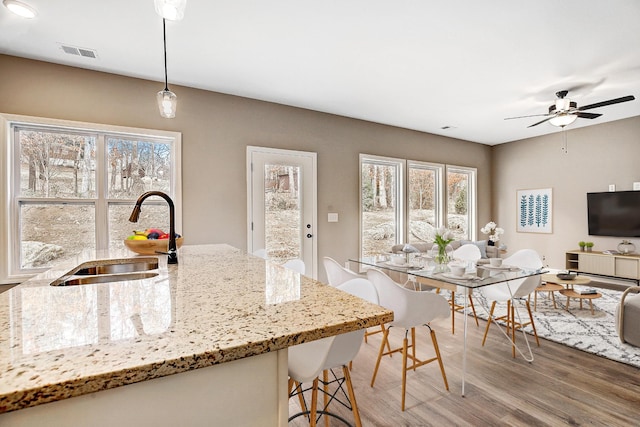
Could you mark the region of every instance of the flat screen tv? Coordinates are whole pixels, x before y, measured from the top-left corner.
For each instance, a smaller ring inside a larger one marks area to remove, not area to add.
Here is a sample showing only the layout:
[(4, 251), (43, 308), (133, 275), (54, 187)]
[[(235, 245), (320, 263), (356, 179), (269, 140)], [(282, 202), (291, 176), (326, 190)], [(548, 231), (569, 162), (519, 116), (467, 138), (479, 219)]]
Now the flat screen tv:
[(620, 192), (609, 192), (587, 193), (588, 221), (588, 231), (589, 235), (602, 236), (625, 237), (640, 237), (640, 191), (624, 191)]

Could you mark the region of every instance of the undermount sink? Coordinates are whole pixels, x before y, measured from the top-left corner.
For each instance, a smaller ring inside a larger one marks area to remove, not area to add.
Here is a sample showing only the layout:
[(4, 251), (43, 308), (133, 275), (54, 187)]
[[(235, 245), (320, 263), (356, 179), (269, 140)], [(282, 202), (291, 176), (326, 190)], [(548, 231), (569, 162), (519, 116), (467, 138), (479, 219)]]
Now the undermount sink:
[(104, 283), (108, 283), (124, 281), (137, 280), (151, 278), (159, 275), (157, 272), (137, 272), (135, 273), (130, 273), (106, 275), (105, 274), (92, 276), (78, 277), (69, 278), (54, 286), (70, 286), (91, 284)]
[(121, 263), (117, 264), (97, 265), (84, 267), (74, 273), (74, 275), (97, 275), (110, 274), (127, 273), (153, 270), (158, 268), (158, 262), (154, 257), (153, 261), (141, 261)]
[(144, 258), (116, 259), (97, 260), (86, 262), (73, 269), (50, 284), (52, 286), (68, 286), (103, 283), (110, 283), (124, 281), (147, 279), (158, 276), (158, 259), (154, 257), (146, 257)]

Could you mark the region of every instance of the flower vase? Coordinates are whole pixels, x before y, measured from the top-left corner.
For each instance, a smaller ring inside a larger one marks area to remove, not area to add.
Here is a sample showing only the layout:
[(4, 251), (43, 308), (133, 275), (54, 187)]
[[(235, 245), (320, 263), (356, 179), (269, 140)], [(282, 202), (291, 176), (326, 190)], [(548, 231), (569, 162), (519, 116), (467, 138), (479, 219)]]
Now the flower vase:
[(450, 261), (450, 257), (445, 246), (438, 246), (438, 251), (434, 258), (435, 263), (439, 265), (445, 265)]

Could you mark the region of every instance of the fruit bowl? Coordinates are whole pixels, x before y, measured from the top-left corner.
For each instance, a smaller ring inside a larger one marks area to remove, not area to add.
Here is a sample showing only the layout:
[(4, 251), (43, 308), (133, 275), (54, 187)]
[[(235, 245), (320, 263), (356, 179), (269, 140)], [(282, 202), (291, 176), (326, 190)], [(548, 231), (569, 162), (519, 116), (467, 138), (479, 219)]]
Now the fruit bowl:
[[(169, 239), (157, 239), (135, 240), (125, 239), (124, 242), (125, 246), (130, 250), (139, 254), (148, 255), (154, 255), (158, 252), (167, 252), (168, 250)], [(180, 237), (176, 239), (176, 245), (178, 249), (182, 246), (184, 238)]]

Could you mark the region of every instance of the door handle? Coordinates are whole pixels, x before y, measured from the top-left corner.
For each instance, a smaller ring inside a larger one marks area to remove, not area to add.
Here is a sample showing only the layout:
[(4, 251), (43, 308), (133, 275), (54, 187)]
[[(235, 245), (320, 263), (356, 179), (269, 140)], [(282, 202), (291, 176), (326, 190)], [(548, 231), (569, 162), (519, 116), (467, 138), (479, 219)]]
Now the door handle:
[(312, 234), (310, 234), (310, 233), (305, 236), (308, 238), (312, 238), (313, 237)]

